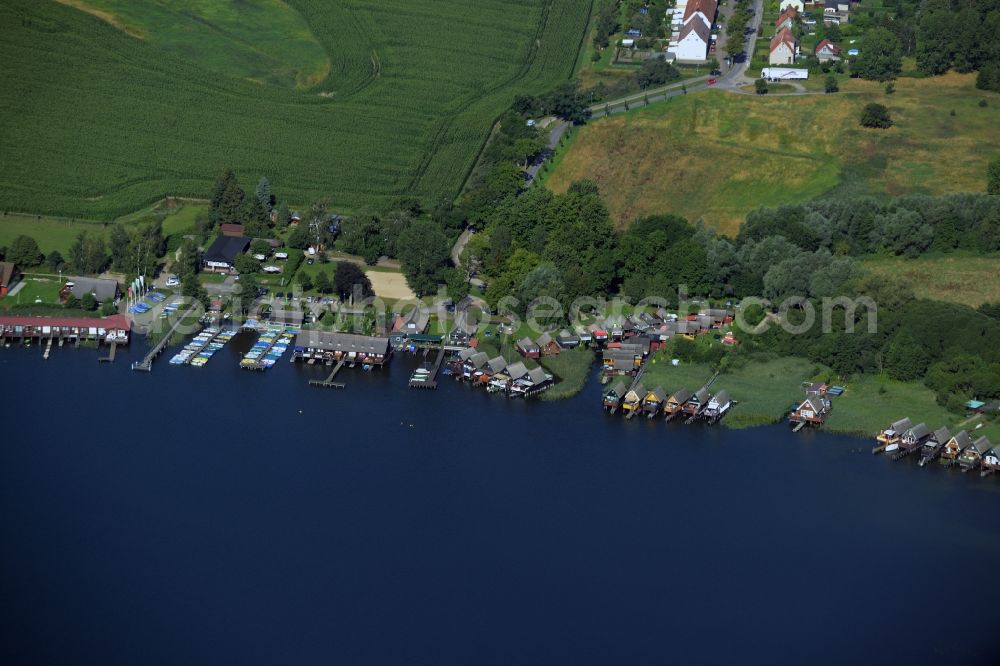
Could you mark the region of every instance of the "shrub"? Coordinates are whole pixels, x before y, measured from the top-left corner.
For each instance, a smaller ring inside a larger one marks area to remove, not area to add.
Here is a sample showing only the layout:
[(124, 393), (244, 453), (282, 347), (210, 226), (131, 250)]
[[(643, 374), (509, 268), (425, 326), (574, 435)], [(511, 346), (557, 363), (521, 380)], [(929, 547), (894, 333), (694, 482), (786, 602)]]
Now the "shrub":
[(861, 117), (860, 124), (865, 127), (872, 128), (885, 129), (890, 128), (893, 124), (888, 108), (883, 105), (875, 103), (870, 103), (865, 106)]

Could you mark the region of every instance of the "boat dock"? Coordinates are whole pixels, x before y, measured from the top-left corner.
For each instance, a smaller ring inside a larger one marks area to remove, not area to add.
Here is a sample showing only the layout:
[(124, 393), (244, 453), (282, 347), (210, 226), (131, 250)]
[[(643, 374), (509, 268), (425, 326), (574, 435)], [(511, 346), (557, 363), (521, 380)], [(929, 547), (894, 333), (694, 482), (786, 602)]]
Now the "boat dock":
[[(108, 355), (104, 357), (100, 357), (98, 360), (103, 363), (113, 363), (116, 355), (117, 342), (112, 342)], [(51, 347), (51, 341), (50, 344)]]
[(186, 318), (195, 308), (198, 303), (194, 303), (179, 317), (175, 321), (169, 330), (141, 361), (135, 362), (131, 366), (133, 370), (138, 370), (147, 372), (151, 372), (153, 360), (167, 347), (174, 334), (181, 324)]
[(310, 380), (308, 385), (318, 387), (342, 389), (346, 388), (346, 384), (339, 382), (335, 382), (334, 379), (346, 362), (346, 357), (340, 359), (336, 364), (329, 376), (324, 380)]
[(281, 326), (271, 326), (264, 332), (240, 362), (240, 368), (248, 370), (263, 371), (273, 366), (287, 350), (292, 341), (292, 331)]
[[(444, 344), (439, 349), (436, 359), (430, 368), (425, 368), (423, 363), (414, 373), (409, 380), (409, 388), (437, 389), (437, 383), (436, 378), (444, 359), (445, 351)], [(425, 350), (425, 359), (429, 350)]]

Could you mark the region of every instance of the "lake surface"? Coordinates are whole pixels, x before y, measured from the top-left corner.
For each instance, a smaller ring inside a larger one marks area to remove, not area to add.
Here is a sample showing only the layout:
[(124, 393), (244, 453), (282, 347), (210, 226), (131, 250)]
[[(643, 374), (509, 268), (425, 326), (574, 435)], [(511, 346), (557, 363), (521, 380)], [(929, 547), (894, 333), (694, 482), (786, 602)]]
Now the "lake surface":
[(240, 371), (236, 346), (227, 346), (203, 368), (170, 366), (164, 354), (149, 374), (129, 371), (144, 347), (140, 341), (110, 366), (98, 363), (95, 349), (57, 349), (43, 362), (40, 348), (0, 350), (0, 371), (5, 387), (0, 435), (0, 620), (3, 663), (216, 664), (809, 663), (999, 663), (1000, 481), (872, 457), (868, 441), (774, 427), (735, 431), (609, 417), (602, 412), (596, 381), (575, 399), (554, 404), (505, 400), (445, 379), (437, 392), (406, 389), (411, 359), (397, 356), (382, 373), (342, 370), (343, 392), (306, 386), (325, 369), (282, 362), (264, 374)]

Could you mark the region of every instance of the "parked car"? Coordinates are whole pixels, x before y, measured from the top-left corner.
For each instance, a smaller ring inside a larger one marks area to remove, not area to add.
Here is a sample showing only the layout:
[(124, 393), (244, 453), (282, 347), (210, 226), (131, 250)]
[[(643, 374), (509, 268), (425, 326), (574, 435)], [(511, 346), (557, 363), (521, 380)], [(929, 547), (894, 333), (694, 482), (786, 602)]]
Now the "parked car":
[(180, 281), (177, 275), (172, 275), (167, 278), (166, 282), (166, 286), (171, 287), (180, 286)]
[(708, 79), (707, 82), (708, 85), (713, 85), (715, 84), (717, 80), (713, 77)]

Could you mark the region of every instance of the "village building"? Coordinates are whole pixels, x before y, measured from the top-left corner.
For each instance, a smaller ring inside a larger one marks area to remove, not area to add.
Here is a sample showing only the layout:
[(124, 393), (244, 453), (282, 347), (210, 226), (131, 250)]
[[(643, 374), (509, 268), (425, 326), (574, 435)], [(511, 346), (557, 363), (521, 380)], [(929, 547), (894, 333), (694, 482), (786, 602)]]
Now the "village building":
[(684, 9), (683, 20), (683, 24), (686, 25), (696, 21), (700, 23), (710, 32), (717, 12), (718, 6), (717, 0), (689, 0)]
[(78, 299), (82, 299), (88, 294), (92, 295), (97, 303), (101, 304), (108, 303), (116, 303), (120, 300), (121, 294), (120, 286), (116, 280), (110, 279), (83, 277), (69, 277), (60, 294), (61, 298), (67, 298), (70, 294)]
[(696, 392), (685, 404), (683, 408), (684, 413), (692, 417), (699, 416), (703, 412), (710, 402), (712, 397), (708, 389), (703, 387)]
[(732, 401), (726, 390), (722, 390), (711, 398), (705, 407), (704, 412), (704, 417), (710, 421), (716, 421), (722, 418), (732, 406)]
[(795, 39), (791, 31), (787, 28), (783, 28), (773, 37), (770, 43), (769, 64), (773, 66), (776, 65), (789, 65), (794, 63), (797, 50)]
[(655, 416), (663, 407), (667, 398), (667, 392), (662, 386), (658, 386), (652, 390), (647, 392), (642, 401), (642, 410), (650, 417)]
[(342, 360), (351, 363), (363, 363), (368, 365), (381, 366), (388, 361), (391, 351), (388, 338), (366, 336), (354, 334), (317, 331), (303, 331), (297, 334), (295, 341), (294, 357), (307, 360), (312, 359), (332, 363)]
[(557, 337), (557, 342), (560, 347), (564, 349), (572, 349), (578, 347), (581, 343), (580, 336), (565, 329), (560, 331)]
[(959, 464), (963, 470), (969, 470), (977, 468), (982, 462), (984, 457), (994, 446), (987, 437), (983, 436), (974, 441), (972, 445), (966, 448), (958, 458)]
[(804, 423), (810, 425), (818, 425), (822, 424), (830, 410), (831, 404), (829, 400), (826, 400), (817, 395), (812, 394), (799, 403), (790, 415), (789, 420), (795, 423)]
[(104, 318), (70, 317), (4, 316), (0, 316), (0, 345), (11, 341), (34, 340), (61, 340), (72, 342), (83, 340), (94, 340), (107, 343), (128, 344), (131, 327), (130, 319), (126, 315), (116, 314)]
[(787, 7), (775, 22), (775, 28), (778, 32), (783, 29), (791, 29), (794, 27), (798, 14), (798, 10), (794, 7)]
[(820, 62), (827, 62), (840, 60), (841, 54), (841, 49), (828, 39), (824, 39), (818, 43), (815, 49), (815, 55)]
[(208, 272), (221, 273), (236, 273), (235, 262), (237, 257), (246, 252), (250, 245), (250, 239), (242, 236), (233, 236), (219, 235), (203, 255), (203, 269)]
[(919, 465), (923, 466), (939, 457), (944, 446), (951, 438), (948, 427), (941, 427), (933, 433), (930, 437), (926, 439), (921, 449), (921, 455)]
[(823, 17), (824, 23), (841, 25), (849, 22), (850, 18), (850, 0), (825, 0), (824, 4)]
[(791, 7), (800, 13), (804, 11), (804, 4), (803, 0), (780, 0), (779, 5), (779, 11), (786, 10)]
[(634, 412), (640, 410), (642, 405), (642, 400), (646, 397), (647, 391), (640, 381), (639, 383), (629, 389), (623, 397), (621, 407), (624, 412)]
[(711, 37), (710, 28), (700, 20), (695, 19), (688, 22), (681, 29), (678, 40), (673, 52), (677, 60), (681, 62), (692, 62), (696, 63), (706, 61)]
[(0, 263), (0, 297), (6, 296), (10, 291), (18, 282), (21, 278), (21, 270), (12, 262), (4, 261)]
[(974, 443), (971, 437), (964, 429), (950, 439), (943, 448), (941, 454), (941, 458), (948, 461), (953, 462), (969, 447)]
[(220, 234), (227, 237), (237, 237), (235, 238), (243, 237), (245, 234), (244, 226), (242, 224), (234, 223), (225, 223), (220, 225)]
[(914, 426), (909, 418), (904, 418), (892, 424), (876, 436), (876, 440), (883, 445), (889, 445), (898, 443), (904, 433)]

